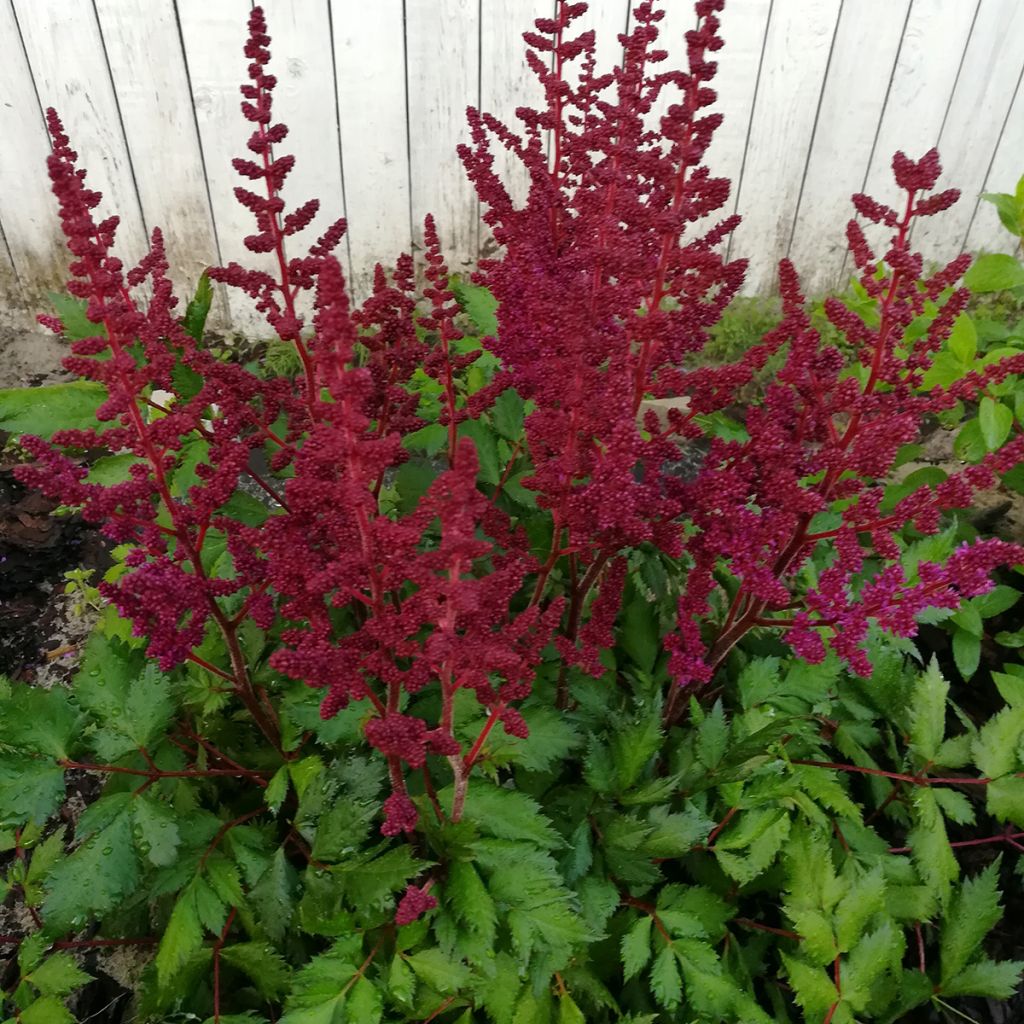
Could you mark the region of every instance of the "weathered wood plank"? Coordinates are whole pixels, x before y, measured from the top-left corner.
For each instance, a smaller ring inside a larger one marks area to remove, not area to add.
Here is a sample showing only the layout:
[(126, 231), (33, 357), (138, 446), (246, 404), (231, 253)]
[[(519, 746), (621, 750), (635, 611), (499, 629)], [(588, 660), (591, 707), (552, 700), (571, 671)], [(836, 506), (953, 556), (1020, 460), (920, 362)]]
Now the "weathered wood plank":
[(842, 285), (840, 277), (846, 257), (845, 224), (855, 214), (849, 197), (860, 190), (891, 79), (910, 0), (863, 0), (843, 6), (799, 201), (789, 255), (800, 273), (805, 291), (812, 295)]
[(464, 108), (469, 104), (479, 105), (479, 0), (433, 0), (429, 3), (415, 3), (406, 5), (406, 69), (408, 92), (408, 131), (411, 174), (411, 215), (414, 246), (422, 248), (424, 216), (433, 213), (448, 263), (452, 270), (469, 269), (476, 260), (478, 241), (478, 210), (474, 191), (464, 175), (456, 151), (457, 144), (468, 139)]
[(172, 279), (184, 304), (205, 268), (220, 261), (207, 192), (206, 179), (184, 59), (179, 38), (173, 0), (96, 0), (96, 7), (147, 233), (159, 226), (164, 236)]
[(936, 188), (958, 187), (963, 195), (953, 208), (933, 218), (920, 222), (914, 233), (914, 242), (929, 259), (945, 262), (957, 255), (968, 231), (978, 198), (984, 187), (1024, 66), (1024, 6), (1015, 0), (986, 0), (979, 8), (964, 55), (963, 70), (958, 79), (938, 142), (944, 169)]
[[(14, 0), (13, 4), (36, 92), (43, 107), (54, 106), (61, 116), (79, 158), (79, 166), (88, 170), (88, 184), (103, 194), (98, 216), (120, 215), (117, 252), (128, 265), (140, 259), (146, 249), (146, 234), (133, 176), (133, 172), (94, 8), (89, 0)], [(45, 202), (39, 190), (48, 187), (45, 173), (38, 161), (47, 142), (39, 138), (39, 105), (28, 97), (24, 86), (15, 94), (19, 107), (14, 116), (24, 120), (19, 136), (28, 146), (10, 173), (31, 164), (19, 178), (35, 180), (26, 199), (27, 209), (8, 221), (11, 253), (19, 253), (17, 262), (36, 263), (52, 287), (54, 266), (66, 267), (67, 258), (56, 250), (56, 204)], [(26, 266), (23, 281), (30, 292), (39, 290), (35, 275)], [(31, 241), (36, 230), (41, 241), (38, 246)], [(15, 52), (11, 69), (17, 69), (18, 57)]]
[(744, 219), (733, 238), (729, 251), (732, 257), (743, 256), (750, 260), (745, 291), (752, 294), (772, 291), (776, 281), (778, 260), (787, 254), (799, 196), (799, 185), (804, 171), (840, 9), (839, 0), (775, 2), (769, 24), (742, 177), (738, 184), (738, 208)]
[(371, 4), (356, 3), (351, 0), (331, 0), (337, 107), (340, 127), (353, 288), (358, 296), (368, 294), (376, 262), (391, 267), (399, 254), (411, 250), (405, 59), (402, 0), (376, 0)]

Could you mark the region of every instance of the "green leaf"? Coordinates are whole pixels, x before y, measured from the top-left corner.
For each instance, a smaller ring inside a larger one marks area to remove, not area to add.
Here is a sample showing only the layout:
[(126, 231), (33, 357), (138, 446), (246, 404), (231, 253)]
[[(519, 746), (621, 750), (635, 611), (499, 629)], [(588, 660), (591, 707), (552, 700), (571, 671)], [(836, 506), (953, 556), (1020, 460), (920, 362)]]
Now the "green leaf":
[(494, 902), (473, 864), (465, 861), (453, 861), (450, 866), (443, 890), (445, 902), (450, 906), (454, 917), (479, 936), (483, 944), (489, 946), (493, 945), (497, 924), (497, 914)]
[(949, 687), (939, 668), (937, 660), (934, 656), (925, 671), (918, 675), (910, 705), (910, 732), (909, 736), (911, 747), (922, 761), (933, 762), (945, 734), (946, 701)]
[(509, 388), (502, 392), (495, 401), (491, 409), (491, 417), (495, 428), (500, 435), (510, 441), (515, 442), (519, 440), (523, 430), (524, 418), (524, 401), (514, 389)]
[(278, 848), (269, 866), (253, 887), (249, 894), (249, 902), (258, 920), (269, 937), (277, 943), (282, 940), (295, 912), (298, 878), (296, 870), (287, 860), (283, 848)]
[(522, 710), (523, 716), (529, 728), (529, 735), (523, 739), (511, 738), (504, 741), (512, 751), (512, 759), (530, 772), (544, 772), (561, 763), (582, 744), (583, 740), (576, 724), (569, 718), (552, 707), (539, 705)]
[[(476, 823), (482, 832), (500, 839), (525, 840), (545, 849), (551, 849), (563, 846), (564, 842), (547, 818), (543, 815), (539, 804), (525, 793), (487, 784), (482, 779), (469, 786), (464, 808), (464, 819)], [(438, 795), (443, 806), (449, 806), (452, 790), (448, 787)]]
[(649, 962), (651, 955), (652, 918), (645, 914), (640, 916), (623, 936), (621, 942), (621, 956), (623, 965), (624, 977), (627, 981), (638, 973)]
[(29, 434), (49, 439), (57, 431), (75, 429), (101, 429), (103, 425), (96, 420), (96, 412), (107, 398), (105, 386), (92, 381), (73, 381), (35, 388), (20, 388), (0, 390), (0, 430), (16, 435)]
[(420, 500), (427, 492), (439, 473), (435, 464), (425, 457), (413, 457), (406, 460), (398, 469), (395, 476), (395, 487), (398, 493), (398, 499), (396, 507), (400, 513), (407, 514), (417, 507)]
[(999, 449), (1008, 437), (1013, 425), (1013, 413), (1009, 407), (986, 396), (980, 400), (978, 417), (982, 436), (988, 450), (993, 451)]
[(263, 996), (274, 1001), (289, 991), (291, 986), (291, 969), (281, 955), (272, 947), (264, 943), (246, 942), (223, 947), (221, 954), (223, 960), (237, 968), (249, 977)]
[(729, 726), (726, 720), (721, 700), (718, 700), (708, 713), (697, 729), (695, 750), (699, 761), (710, 771), (716, 769), (727, 749), (729, 734)]
[(835, 928), (840, 950), (846, 953), (858, 942), (871, 918), (885, 910), (885, 879), (880, 867), (863, 875), (851, 886), (840, 901), (835, 912)]
[(292, 990), (285, 1004), (286, 1012), (278, 1024), (340, 1024), (342, 1011), (350, 982), (358, 969), (357, 964), (363, 957), (358, 940), (341, 939), (327, 952), (316, 956), (294, 975)]
[(631, 582), (625, 588), (619, 629), (617, 633), (621, 648), (635, 665), (645, 673), (650, 673), (653, 669), (661, 649), (657, 609)]
[(981, 198), (993, 204), (996, 208), (1001, 224), (1014, 235), (1019, 236), (1024, 234), (1024, 227), (1019, 212), (1017, 199), (1014, 195), (1003, 193), (987, 193), (982, 193)]
[(977, 350), (977, 332), (973, 321), (969, 315), (962, 313), (956, 319), (947, 342), (948, 348), (964, 366), (968, 367), (973, 363)]
[(182, 322), (183, 330), (196, 341), (202, 341), (206, 319), (211, 308), (214, 294), (212, 284), (205, 270), (197, 282), (195, 293), (188, 303)]
[(65, 793), (64, 770), (50, 759), (24, 757), (13, 754), (5, 754), (0, 760), (0, 819), (11, 824), (23, 824), (30, 821), (41, 826), (52, 815), (63, 800)]
[(87, 316), (88, 301), (65, 293), (49, 292), (48, 296), (53, 305), (62, 325), (64, 338), (68, 341), (76, 341), (96, 337), (108, 337), (105, 325), (91, 321)]
[(388, 975), (388, 990), (391, 996), (403, 1004), (410, 1005), (415, 994), (416, 984), (416, 978), (404, 959), (400, 954), (396, 954), (392, 961)]
[(1002, 1000), (1010, 999), (1016, 993), (1024, 967), (1024, 963), (1013, 961), (996, 962), (989, 960), (983, 960), (967, 967), (943, 987), (943, 994), (947, 996), (972, 996)]
[(99, 458), (90, 465), (86, 482), (97, 484), (108, 487), (131, 479), (131, 471), (133, 466), (142, 464), (142, 460), (131, 454), (117, 454)]
[(439, 948), (431, 947), (422, 950), (406, 958), (406, 962), (418, 978), (437, 991), (444, 994), (456, 991), (466, 983), (469, 977), (469, 968), (463, 963), (451, 960)]
[(945, 903), (951, 885), (959, 875), (959, 866), (950, 847), (943, 816), (934, 795), (928, 787), (919, 787), (912, 800), (915, 825), (907, 835), (907, 845), (911, 847), (913, 860), (922, 880), (938, 898), (941, 903)]
[(478, 420), (466, 420), (458, 426), (458, 437), (470, 437), (476, 446), (479, 468), (479, 476), (481, 480), (492, 485), (496, 486), (500, 480), (503, 467), (498, 453), (496, 436), (490, 430), (486, 424)]
[(51, 869), (64, 855), (65, 850), (66, 830), (61, 826), (42, 842), (33, 849), (30, 862), (23, 884), (26, 903), (30, 906), (38, 906), (44, 898), (43, 884)]
[(651, 991), (659, 1004), (669, 1010), (676, 1008), (682, 1000), (682, 981), (675, 949), (670, 945), (665, 945), (656, 957), (650, 971)]
[(280, 809), (287, 795), (289, 784), (288, 764), (283, 764), (275, 773), (270, 780), (264, 794), (264, 800), (269, 810), (276, 814)]
[(975, 763), (982, 774), (990, 778), (998, 778), (1015, 770), (1018, 760), (1016, 749), (1021, 737), (1024, 733), (1024, 706), (1005, 708), (987, 721), (978, 734), (973, 743), (972, 748)]
[(154, 866), (165, 867), (175, 863), (180, 839), (176, 816), (173, 810), (166, 804), (155, 801), (144, 794), (135, 798), (133, 802), (136, 834), (140, 850)]
[(567, 992), (559, 997), (559, 1024), (587, 1024), (586, 1019), (579, 1007)]
[(342, 883), (352, 905), (358, 910), (381, 910), (388, 906), (395, 891), (403, 889), (409, 880), (423, 871), (428, 863), (414, 859), (407, 845), (390, 849), (371, 860), (354, 859), (335, 868), (335, 875)]
[(48, 755), (56, 759), (68, 759), (72, 743), (81, 727), (80, 717), (70, 703), (67, 689), (61, 686), (45, 689), (36, 686), (16, 685), (4, 700), (3, 714), (0, 720), (0, 742), (19, 750)]
[(347, 1016), (350, 1021), (362, 1024), (379, 1024), (383, 1014), (383, 999), (379, 990), (363, 976), (355, 983), (350, 993), (347, 1006)]
[(864, 1011), (871, 1000), (883, 975), (890, 972), (898, 972), (905, 945), (903, 933), (885, 920), (875, 931), (866, 935), (853, 949), (844, 966), (842, 974), (843, 999), (856, 1011)]
[(73, 681), (74, 696), (79, 705), (97, 720), (98, 727), (89, 739), (100, 757), (108, 761), (115, 761), (140, 747), (148, 747), (164, 735), (177, 708), (171, 692), (169, 679), (157, 670), (154, 664), (144, 662), (138, 653), (99, 633), (94, 633), (86, 646), (81, 667)]
[(54, 996), (45, 996), (33, 1002), (18, 1015), (17, 1020), (20, 1024), (75, 1024), (74, 1018), (60, 999)]
[(67, 931), (90, 915), (101, 916), (114, 909), (137, 886), (139, 871), (132, 834), (131, 811), (127, 804), (121, 802), (109, 821), (70, 855), (56, 864), (48, 876), (46, 883), (48, 892), (43, 905), (43, 917), (48, 928), (57, 931)]
[(203, 928), (197, 908), (194, 881), (179, 895), (162, 936), (155, 958), (157, 976), (161, 985), (165, 988), (203, 942)]
[(1010, 821), (1024, 828), (1024, 778), (1006, 776), (995, 780), (986, 787), (987, 805), (988, 812), (1001, 821)]
[(28, 974), (26, 979), (44, 996), (64, 996), (92, 980), (92, 976), (79, 968), (70, 954), (59, 952), (52, 955)]
[(944, 917), (940, 941), (941, 983), (943, 987), (962, 970), (980, 950), (982, 941), (1002, 916), (997, 884), (999, 860), (973, 878), (966, 879), (952, 898)]
[(832, 981), (820, 968), (810, 966), (799, 959), (783, 953), (781, 955), (795, 1000), (804, 1011), (806, 1020), (821, 1020), (839, 998), (838, 993)]
[(1005, 254), (989, 254), (979, 257), (969, 269), (964, 278), (964, 284), (972, 291), (980, 293), (1006, 290), (1024, 285), (1024, 266), (1012, 256)]
[(979, 636), (958, 628), (954, 631), (952, 644), (954, 661), (959, 672), (966, 679), (970, 679), (977, 669), (980, 661), (981, 641)]
[(495, 336), (498, 331), (497, 313), (498, 302), (486, 287), (469, 283), (454, 276), (449, 283), (452, 293), (462, 309), (470, 318), (482, 336)]

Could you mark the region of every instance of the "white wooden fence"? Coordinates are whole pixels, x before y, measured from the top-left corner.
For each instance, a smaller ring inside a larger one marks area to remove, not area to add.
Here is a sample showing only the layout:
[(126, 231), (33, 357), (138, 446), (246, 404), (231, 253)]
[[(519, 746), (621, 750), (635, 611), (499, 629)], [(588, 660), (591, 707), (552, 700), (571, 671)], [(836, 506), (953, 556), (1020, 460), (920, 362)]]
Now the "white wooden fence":
[[(811, 292), (839, 285), (848, 270), (842, 236), (851, 193), (861, 189), (891, 195), (890, 158), (898, 147), (915, 156), (938, 143), (946, 166), (944, 181), (964, 190), (961, 203), (919, 233), (927, 252), (939, 260), (962, 249), (1005, 249), (1011, 241), (980, 192), (1011, 189), (1024, 168), (1024, 0), (727, 0), (717, 90), (725, 121), (708, 156), (712, 170), (735, 181), (731, 203), (745, 218), (730, 244), (732, 254), (750, 257), (748, 292), (771, 293), (779, 257), (795, 258)], [(44, 168), (48, 145), (41, 109), (57, 106), (107, 211), (121, 214), (120, 244), (126, 261), (138, 258), (151, 227), (163, 226), (173, 267), (186, 285), (210, 263), (249, 258), (241, 239), (252, 230), (249, 214), (234, 201), (230, 158), (243, 152), (248, 126), (236, 111), (246, 63), (242, 52), (250, 0), (0, 0), (0, 298), (16, 316), (61, 282), (66, 259)], [(552, 11), (553, 0), (264, 0), (272, 42), (277, 115), (292, 127), (286, 146), (299, 157), (285, 195), (292, 202), (318, 195), (323, 217), (346, 214), (350, 227), (343, 255), (358, 290), (365, 288), (374, 264), (418, 244), (424, 213), (434, 212), (453, 268), (471, 265), (483, 244), (478, 205), (453, 151), (464, 134), (463, 108), (470, 102), (511, 120), (515, 107), (537, 101), (536, 87), (522, 60), (521, 31)], [(629, 0), (593, 0), (586, 18), (603, 39), (599, 59), (613, 65), (629, 15)], [(663, 0), (667, 12), (661, 44), (682, 64), (683, 34), (694, 22), (691, 0)], [(237, 327), (252, 324), (245, 302), (231, 295), (227, 314)]]

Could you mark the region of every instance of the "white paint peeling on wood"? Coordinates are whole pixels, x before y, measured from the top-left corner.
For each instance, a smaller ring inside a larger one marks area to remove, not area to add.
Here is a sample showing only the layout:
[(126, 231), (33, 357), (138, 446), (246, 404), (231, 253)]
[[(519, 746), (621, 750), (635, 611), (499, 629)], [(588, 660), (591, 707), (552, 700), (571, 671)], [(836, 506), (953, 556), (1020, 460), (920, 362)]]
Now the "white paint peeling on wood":
[(800, 274), (805, 293), (814, 294), (843, 285), (841, 276), (846, 254), (845, 224), (855, 213), (849, 197), (861, 189), (891, 79), (910, 0), (859, 0), (843, 5), (801, 191), (789, 254)]
[(354, 292), (358, 298), (367, 295), (372, 284), (374, 266), (378, 263), (391, 268), (399, 254), (410, 251), (411, 243), (404, 30), (402, 0), (374, 0), (369, 5), (360, 0), (332, 0), (333, 47), (348, 225), (348, 246), (351, 256)]
[(423, 220), (428, 213), (433, 213), (449, 267), (453, 272), (470, 268), (476, 259), (478, 240), (478, 206), (474, 191), (464, 175), (455, 147), (469, 138), (464, 111), (469, 104), (479, 104), (479, 0), (415, 0), (406, 5), (407, 80), (409, 109), (409, 162), (411, 170), (411, 213), (413, 237), (417, 249), (423, 246)]
[[(88, 185), (104, 194), (97, 214), (100, 218), (117, 212), (121, 219), (117, 235), (117, 252), (129, 266), (146, 252), (146, 237), (135, 182), (100, 33), (91, 0), (14, 0), (14, 5), (35, 87), (43, 107), (54, 106), (63, 120), (73, 148), (79, 155), (79, 166), (88, 170)], [(34, 181), (38, 192), (26, 189), (25, 201), (42, 210), (44, 202), (50, 209), (53, 228), (41, 237), (55, 239), (57, 224), (55, 204), (43, 198), (50, 186), (44, 170), (37, 163), (40, 148), (37, 137), (25, 159), (33, 163), (24, 169), (25, 182)], [(33, 102), (28, 110), (16, 112), (31, 126), (20, 134), (34, 138), (40, 108)], [(8, 238), (13, 250), (23, 253), (27, 240)], [(66, 261), (64, 255), (53, 254), (53, 262)]]
[(811, 141), (840, 8), (840, 0), (775, 0), (769, 24), (745, 163), (738, 189), (738, 206), (745, 219), (733, 237), (729, 255), (750, 260), (745, 289), (746, 293), (771, 292), (776, 281), (778, 260), (787, 254), (805, 165)]
[(944, 169), (936, 188), (958, 187), (963, 195), (953, 208), (934, 218), (919, 223), (912, 240), (930, 258), (944, 263), (959, 254), (962, 242), (967, 233), (978, 198), (983, 189), (1024, 65), (1024, 5), (1017, 0), (984, 0), (979, 9), (964, 56), (963, 71), (958, 79), (938, 143)]
[[(731, 177), (738, 190), (729, 203), (747, 218), (730, 253), (754, 258), (747, 290), (773, 291), (778, 256), (792, 254), (812, 291), (840, 283), (850, 264), (840, 256), (850, 193), (863, 188), (890, 202), (896, 197), (889, 165), (897, 147), (916, 157), (941, 140), (948, 181), (965, 190), (963, 206), (917, 233), (926, 250), (948, 256), (962, 244), (997, 249), (1008, 243), (992, 209), (976, 200), (982, 189), (1010, 191), (1024, 166), (1024, 102), (1018, 85), (1024, 60), (1024, 5), (1017, 0), (728, 0), (723, 19), (716, 106), (726, 117), (706, 157), (712, 173)], [(26, 0), (0, 0), (0, 37), (10, 40), (0, 72), (0, 127), (9, 149), (0, 167), (0, 277), (34, 294), (57, 283), (67, 262), (43, 165), (49, 146), (36, 97), (60, 108), (93, 185), (106, 194), (102, 211), (121, 215), (120, 253), (132, 262), (144, 251), (146, 227), (163, 226), (176, 275), (189, 281), (220, 251), (220, 259), (273, 269), (274, 261), (243, 249), (254, 220), (234, 199), (232, 157), (244, 155), (251, 128), (238, 111), (249, 0), (27, 0)], [(420, 236), (423, 214), (435, 212), (452, 269), (464, 269), (489, 241), (480, 228), (478, 203), (454, 151), (466, 136), (464, 106), (478, 103), (515, 125), (514, 108), (541, 102), (523, 62), (521, 32), (555, 7), (549, 0), (266, 0), (278, 91), (276, 112), (293, 130), (279, 151), (296, 153), (298, 162), (285, 194), (291, 204), (315, 195), (323, 202), (322, 214), (301, 241), (313, 239), (344, 209), (350, 231), (341, 251), (358, 297), (367, 293), (376, 261), (388, 266)], [(595, 0), (575, 30), (599, 30), (599, 69), (618, 62), (631, 0)], [(685, 67), (685, 32), (695, 24), (691, 2), (665, 0), (661, 44)], [(229, 313), (236, 327), (264, 334), (250, 300), (231, 289)], [(511, 173), (513, 193), (522, 202), (527, 182), (505, 154), (497, 154), (498, 169)], [(651, 122), (674, 97), (665, 96)]]

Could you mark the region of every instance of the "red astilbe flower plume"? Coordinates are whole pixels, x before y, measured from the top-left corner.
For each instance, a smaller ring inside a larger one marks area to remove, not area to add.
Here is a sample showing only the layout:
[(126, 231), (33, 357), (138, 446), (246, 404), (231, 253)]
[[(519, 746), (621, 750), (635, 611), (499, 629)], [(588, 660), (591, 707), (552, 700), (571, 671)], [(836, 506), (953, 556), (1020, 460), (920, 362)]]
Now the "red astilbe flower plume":
[(275, 256), (277, 276), (232, 262), (228, 266), (210, 268), (210, 277), (243, 290), (257, 301), (257, 306), (280, 339), (293, 342), (304, 368), (308, 403), (315, 397), (313, 361), (302, 339), (303, 319), (297, 311), (296, 299), (300, 291), (313, 289), (321, 262), (338, 246), (345, 232), (345, 219), (334, 221), (304, 256), (288, 259), (285, 240), (309, 226), (319, 209), (319, 199), (311, 199), (287, 214), (280, 191), (296, 160), (292, 155), (274, 156), (274, 146), (284, 141), (289, 131), (286, 125), (272, 121), (272, 100), (277, 77), (267, 72), (270, 39), (262, 7), (255, 6), (249, 15), (249, 37), (245, 47), (249, 81), (241, 86), (243, 116), (255, 126), (246, 146), (257, 159), (235, 158), (231, 163), (241, 177), (261, 184), (262, 194), (240, 186), (235, 189), (236, 200), (253, 214), (258, 230), (243, 241), (247, 249), (256, 254), (271, 253)]
[[(901, 447), (918, 439), (924, 417), (950, 409), (958, 399), (976, 400), (990, 384), (1024, 369), (1024, 359), (1016, 355), (945, 387), (925, 385), (925, 374), (967, 302), (967, 290), (954, 287), (971, 260), (964, 255), (927, 277), (922, 256), (909, 248), (913, 220), (946, 209), (956, 197), (952, 191), (922, 198), (942, 171), (935, 150), (916, 163), (898, 153), (892, 165), (905, 194), (902, 214), (866, 196), (854, 196), (854, 206), (864, 218), (894, 230), (888, 250), (879, 262), (855, 220), (847, 231), (862, 289), (877, 304), (877, 323), (834, 299), (826, 300), (825, 311), (854, 354), (854, 368), (836, 345), (826, 345), (811, 324), (794, 268), (785, 260), (780, 267), (784, 319), (765, 341), (772, 348), (788, 340), (787, 360), (758, 407), (747, 412), (748, 441), (715, 441), (696, 480), (675, 485), (698, 530), (685, 543), (693, 564), (679, 609), (679, 631), (669, 639), (675, 672), (681, 681), (706, 681), (740, 637), (755, 626), (778, 627), (802, 658), (820, 662), (828, 645), (860, 675), (871, 671), (863, 646), (871, 623), (905, 638), (916, 633), (916, 616), (929, 607), (951, 608), (991, 588), (994, 567), (1024, 561), (1024, 549), (993, 539), (959, 549), (945, 565), (921, 563), (912, 575), (898, 564), (901, 552), (893, 537), (908, 521), (925, 534), (937, 532), (943, 509), (970, 506), (975, 490), (993, 485), (995, 472), (1006, 472), (1024, 453), (1021, 438), (938, 484), (921, 486), (889, 508), (884, 505), (887, 481)], [(740, 585), (710, 651), (701, 642), (699, 624), (710, 614), (715, 570), (725, 565)], [(819, 544), (832, 545), (834, 559), (804, 594), (795, 577)], [(889, 565), (860, 583), (869, 554)], [(828, 515), (833, 522), (816, 528), (815, 517)]]

